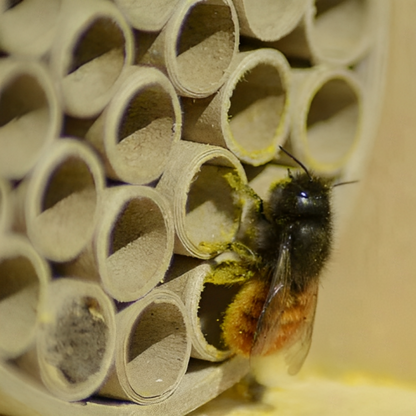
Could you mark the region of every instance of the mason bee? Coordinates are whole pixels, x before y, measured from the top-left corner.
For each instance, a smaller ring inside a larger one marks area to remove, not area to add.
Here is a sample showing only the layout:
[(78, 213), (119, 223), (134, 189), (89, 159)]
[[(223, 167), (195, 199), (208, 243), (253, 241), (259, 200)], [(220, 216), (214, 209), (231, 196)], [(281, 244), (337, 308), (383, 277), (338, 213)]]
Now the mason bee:
[[(265, 356), (276, 353), (283, 353), (289, 374), (298, 373), (308, 353), (310, 347), (318, 295), (319, 277), (331, 253), (333, 234), (333, 226), (331, 206), (331, 196), (333, 188), (332, 180), (319, 177), (310, 172), (301, 162), (285, 150), (280, 148), (300, 166), (301, 171), (293, 174), (288, 169), (288, 179), (271, 186), (269, 201), (263, 201), (249, 188), (244, 191), (252, 202), (252, 208), (242, 223), (237, 239), (229, 246), (230, 250), (236, 252), (240, 258), (239, 273), (233, 272), (233, 265), (228, 262), (228, 283), (241, 283), (241, 288), (226, 310), (222, 325), (223, 339), (227, 347), (234, 353), (246, 356)], [(241, 278), (241, 263), (247, 272)]]

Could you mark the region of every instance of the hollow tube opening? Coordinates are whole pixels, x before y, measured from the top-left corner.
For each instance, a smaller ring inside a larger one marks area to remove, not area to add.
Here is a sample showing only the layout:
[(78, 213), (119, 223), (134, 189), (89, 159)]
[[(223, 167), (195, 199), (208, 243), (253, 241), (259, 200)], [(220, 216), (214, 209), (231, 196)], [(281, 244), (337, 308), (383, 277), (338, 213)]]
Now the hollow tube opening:
[(63, 256), (78, 252), (85, 244), (89, 234), (93, 227), (97, 203), (97, 193), (93, 176), (88, 165), (80, 158), (73, 156), (69, 156), (51, 172), (44, 189), (41, 204), (41, 209), (34, 221), (34, 234), (42, 236), (42, 249), (48, 253), (67, 253)]
[(217, 85), (223, 77), (225, 71), (230, 64), (234, 53), (234, 47), (236, 35), (230, 7), (225, 3), (208, 1), (195, 4), (190, 10), (184, 21), (176, 46), (178, 76), (189, 89), (197, 91), (207, 89), (207, 85)]
[(244, 74), (239, 82), (235, 86), (231, 99), (231, 105), (228, 113), (229, 119), (229, 124), (235, 141), (248, 152), (254, 152), (262, 150), (273, 144), (282, 117), (286, 99), (286, 93), (278, 70), (274, 66), (266, 64), (261, 64), (254, 67)]
[(143, 398), (152, 398), (165, 394), (173, 388), (187, 363), (184, 363), (188, 354), (186, 326), (182, 313), (175, 304), (164, 302), (153, 302), (142, 311), (137, 319), (130, 335), (126, 360), (127, 368), (127, 376), (132, 389)]
[(190, 241), (197, 246), (204, 242), (208, 251), (214, 251), (215, 247), (211, 250), (209, 244), (219, 244), (231, 241), (237, 231), (241, 212), (241, 208), (238, 204), (234, 197), (234, 191), (230, 184), (228, 175), (237, 176), (236, 170), (228, 167), (215, 165), (216, 162), (225, 164), (223, 158), (218, 157), (210, 160), (209, 163), (203, 164), (198, 172), (193, 179), (189, 191), (187, 201), (185, 221), (185, 227)]
[(336, 59), (349, 53), (349, 51), (354, 50), (362, 41), (367, 24), (368, 4), (367, 0), (315, 0), (316, 13), (315, 20), (312, 30), (312, 36), (315, 44), (321, 55), (330, 58)]
[(1, 171), (12, 172), (17, 169), (20, 171), (23, 166), (32, 165), (32, 161), (38, 154), (48, 136), (48, 131), (50, 127), (51, 117), (47, 97), (42, 87), (37, 79), (31, 75), (22, 73), (24, 74), (16, 74), (6, 85), (0, 86), (0, 145), (2, 150), (0, 153), (0, 161)]
[(169, 155), (174, 134), (176, 120), (171, 97), (161, 86), (152, 85), (138, 92), (127, 105), (118, 127), (116, 169), (121, 177), (143, 176), (143, 180), (150, 177), (154, 178), (161, 174)]
[(85, 296), (67, 303), (59, 312), (54, 325), (49, 328), (47, 336), (45, 360), (48, 364), (56, 368), (62, 376), (62, 380), (65, 384), (74, 385), (83, 383), (100, 371), (102, 360), (106, 352), (109, 334), (109, 329), (104, 317), (102, 309), (97, 299), (89, 296)]
[(356, 93), (348, 83), (343, 79), (330, 79), (318, 90), (312, 99), (307, 117), (307, 142), (310, 156), (318, 163), (327, 164), (334, 163), (342, 159), (348, 153), (356, 139), (359, 116), (359, 100)]
[(219, 350), (223, 351), (228, 349), (224, 343), (222, 336), (222, 330), (221, 326), (223, 322), (225, 311), (237, 293), (241, 286), (237, 285), (228, 286), (222, 285), (216, 285), (209, 283), (205, 283), (201, 296), (199, 304), (198, 314), (200, 325), (200, 329), (208, 344), (212, 345)]
[(151, 278), (160, 267), (160, 265), (166, 254), (167, 246), (167, 231), (164, 218), (159, 206), (151, 198), (139, 197), (127, 202), (121, 210), (112, 230), (110, 252), (106, 262), (108, 273), (114, 283), (118, 287), (120, 292), (125, 292), (126, 294), (135, 293), (148, 283)]
[(16, 256), (0, 259), (0, 349), (7, 351), (12, 351), (18, 349), (23, 345), (27, 345), (27, 340), (30, 335), (34, 333), (37, 316), (37, 310), (39, 295), (39, 279), (35, 269), (31, 261), (26, 257), (22, 255), (16, 255)]

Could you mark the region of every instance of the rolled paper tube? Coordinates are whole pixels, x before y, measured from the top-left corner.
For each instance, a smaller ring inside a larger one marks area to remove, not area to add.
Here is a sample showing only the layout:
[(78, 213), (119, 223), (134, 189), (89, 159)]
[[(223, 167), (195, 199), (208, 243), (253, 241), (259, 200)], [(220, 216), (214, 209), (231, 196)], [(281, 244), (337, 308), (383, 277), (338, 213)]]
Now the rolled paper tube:
[(9, 58), (0, 59), (0, 176), (11, 179), (20, 179), (30, 171), (43, 151), (59, 133), (62, 125), (62, 112), (55, 88), (46, 68), (40, 63), (28, 60)]
[(145, 0), (133, 2), (129, 0), (114, 0), (119, 9), (121, 10), (132, 27), (139, 30), (152, 32), (161, 30), (173, 13), (179, 2), (179, 0)]
[(166, 278), (167, 282), (160, 287), (167, 288), (180, 296), (185, 305), (190, 322), (190, 335), (192, 343), (192, 348), (191, 357), (212, 362), (222, 361), (230, 356), (230, 352), (226, 347), (222, 341), (222, 335), (221, 324), (225, 310), (230, 303), (237, 292), (236, 287), (214, 285), (209, 283), (204, 283), (206, 277), (212, 270), (211, 264), (203, 261), (180, 256), (176, 256), (171, 269), (170, 269)]
[(172, 143), (180, 139), (182, 127), (182, 119), (180, 103), (172, 84), (161, 72), (153, 68), (147, 68), (131, 67), (127, 78), (113, 97), (108, 106), (91, 127), (86, 135), (86, 139), (90, 141), (101, 154), (105, 162), (107, 173), (111, 178), (134, 184), (141, 184), (150, 183), (161, 175), (170, 153)]
[(50, 284), (46, 306), (42, 312), (41, 322), (37, 339), (37, 356), (41, 379), (49, 391), (61, 400), (72, 401), (85, 399), (98, 390), (106, 378), (114, 359), (116, 326), (115, 321), (115, 310), (113, 302), (102, 290), (98, 284), (71, 278), (56, 279)]
[(4, 179), (0, 177), (0, 235), (10, 229), (12, 225), (12, 209), (11, 190), (9, 182)]
[(272, 160), (278, 149), (278, 145), (283, 143), (287, 134), (290, 120), (289, 113), (289, 94), (291, 86), (291, 74), (289, 65), (286, 59), (280, 52), (270, 49), (260, 49), (255, 51), (240, 53), (232, 66), (230, 75), (219, 92), (203, 100), (183, 99), (184, 117), (184, 139), (192, 141), (207, 143), (228, 148), (243, 162), (253, 165), (260, 165)]
[(353, 72), (345, 69), (329, 68), (321, 66), (308, 70), (295, 70), (293, 95), (291, 97), (291, 106), (292, 128), (290, 138), (290, 144), (295, 155), (309, 168), (320, 174), (327, 175), (336, 175), (348, 162), (362, 136), (361, 132), (363, 119), (363, 89), (362, 84), (358, 82)]
[(185, 308), (178, 296), (166, 290), (155, 289), (146, 296), (119, 312), (116, 317), (117, 329), (115, 361), (115, 370), (100, 391), (100, 395), (121, 399), (127, 399), (142, 404), (148, 405), (162, 402), (174, 392), (185, 374), (190, 356), (191, 344), (188, 331), (189, 326)]
[(165, 198), (158, 192), (150, 187), (125, 185), (108, 189), (103, 192), (102, 204), (92, 245), (87, 248), (79, 257), (63, 266), (63, 272), (67, 275), (75, 275), (89, 279), (100, 279), (105, 290), (115, 299), (122, 302), (127, 302), (135, 300), (143, 296), (157, 285), (163, 278), (170, 264), (174, 243), (174, 230), (173, 219), (169, 205)]
[(238, 14), (240, 26), (240, 31), (243, 35), (257, 38), (263, 41), (275, 41), (283, 37), (294, 29), (310, 4), (310, 0), (298, 0), (294, 1), (288, 0), (264, 0), (260, 3), (255, 0), (233, 0)]
[(236, 157), (226, 150), (219, 147), (180, 141), (173, 145), (171, 157), (163, 175), (157, 186), (158, 190), (167, 197), (173, 213), (176, 235), (174, 253), (206, 259), (212, 257), (218, 252), (218, 248), (232, 241), (238, 229), (241, 210), (241, 206), (234, 196), (234, 190), (229, 180), (246, 184), (246, 176), (243, 168)]
[(298, 27), (285, 37), (277, 42), (274, 46), (288, 56), (309, 60), (315, 63), (323, 63), (341, 66), (348, 66), (358, 61), (367, 52), (374, 40), (373, 32), (374, 26), (371, 17), (377, 2), (369, 0), (340, 0), (334, 1), (316, 0), (311, 2)]
[(22, 182), (16, 192), (15, 198), (17, 208), (15, 228), (19, 231), (26, 231), (32, 243), (39, 252), (50, 260), (61, 262), (73, 259), (84, 249), (91, 239), (96, 221), (98, 200), (104, 186), (104, 175), (100, 162), (92, 150), (84, 144), (76, 140), (70, 139), (60, 139), (52, 145), (39, 161), (30, 176)]
[(10, 234), (2, 234), (0, 240), (0, 356), (6, 359), (15, 358), (22, 354), (34, 345), (40, 310), (45, 301), (46, 290), (50, 277), (50, 270), (45, 260), (41, 258), (27, 240), (21, 236)]
[[(224, 82), (228, 75), (228, 69), (238, 49), (239, 33), (238, 18), (231, 0), (190, 0), (179, 2), (174, 13), (158, 36), (150, 37), (142, 32), (138, 34), (138, 63), (154, 66), (162, 70), (168, 75), (179, 95), (195, 98), (202, 98), (213, 94)], [(140, 52), (140, 44), (151, 44), (149, 48)]]
[(134, 59), (134, 41), (131, 29), (115, 5), (109, 1), (91, 0), (63, 0), (60, 24), (51, 50), (50, 61), (51, 72), (60, 88), (65, 112), (73, 117), (86, 118), (93, 117), (99, 114), (107, 104), (118, 87), (118, 80), (124, 68), (132, 63)]
[[(29, 56), (37, 58), (44, 56), (49, 50), (52, 44), (59, 19), (59, 15), (61, 8), (62, 0), (30, 0), (32, 1), (12, 2), (6, 7), (7, 1), (4, 1), (3, 8), (0, 1), (0, 49), (1, 49), (12, 55)], [(43, 18), (35, 18), (40, 16)]]

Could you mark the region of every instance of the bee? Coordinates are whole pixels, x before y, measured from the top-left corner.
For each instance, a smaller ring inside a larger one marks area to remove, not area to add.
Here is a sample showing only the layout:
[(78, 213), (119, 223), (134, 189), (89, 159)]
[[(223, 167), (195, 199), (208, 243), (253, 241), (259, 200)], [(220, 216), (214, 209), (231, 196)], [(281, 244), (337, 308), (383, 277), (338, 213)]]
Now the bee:
[[(331, 206), (331, 195), (334, 186), (332, 180), (316, 176), (291, 154), (282, 148), (280, 148), (300, 166), (301, 171), (293, 174), (288, 168), (288, 179), (271, 186), (269, 201), (263, 201), (250, 188), (249, 195), (254, 202), (252, 211), (243, 222), (235, 242), (230, 244), (230, 249), (238, 254), (245, 269), (250, 271), (241, 284), (241, 288), (226, 310), (222, 325), (223, 339), (227, 347), (234, 353), (246, 356), (265, 356), (276, 353), (283, 353), (289, 374), (296, 374), (300, 369), (308, 353), (311, 343), (318, 294), (319, 278), (330, 256), (333, 242), (333, 222)], [(238, 281), (239, 277), (235, 276), (230, 280)]]

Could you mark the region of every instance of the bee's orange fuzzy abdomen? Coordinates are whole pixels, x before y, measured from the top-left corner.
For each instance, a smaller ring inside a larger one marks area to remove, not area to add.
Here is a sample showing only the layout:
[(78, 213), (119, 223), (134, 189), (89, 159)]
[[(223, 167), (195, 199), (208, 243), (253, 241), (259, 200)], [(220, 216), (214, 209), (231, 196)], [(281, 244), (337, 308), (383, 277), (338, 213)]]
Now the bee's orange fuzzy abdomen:
[[(226, 312), (223, 324), (223, 335), (225, 343), (233, 353), (248, 357), (252, 349), (254, 336), (257, 328), (257, 324), (263, 308), (269, 289), (269, 283), (263, 280), (253, 279), (246, 283), (229, 306)], [(308, 299), (309, 294), (307, 292), (294, 295), (290, 293), (285, 302), (284, 308), (279, 318), (279, 325), (272, 341), (270, 349), (263, 352), (264, 356), (273, 353), (291, 344), (296, 341), (298, 330), (309, 316)]]

